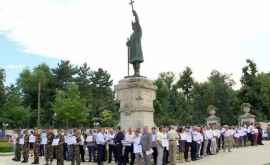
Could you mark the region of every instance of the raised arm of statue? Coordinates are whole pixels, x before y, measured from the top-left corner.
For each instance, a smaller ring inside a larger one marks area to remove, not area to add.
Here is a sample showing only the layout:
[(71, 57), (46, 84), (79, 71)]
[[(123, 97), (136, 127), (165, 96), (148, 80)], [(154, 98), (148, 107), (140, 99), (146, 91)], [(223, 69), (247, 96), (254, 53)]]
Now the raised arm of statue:
[(139, 24), (139, 20), (137, 12), (134, 10), (132, 11), (135, 18), (135, 22), (138, 24)]

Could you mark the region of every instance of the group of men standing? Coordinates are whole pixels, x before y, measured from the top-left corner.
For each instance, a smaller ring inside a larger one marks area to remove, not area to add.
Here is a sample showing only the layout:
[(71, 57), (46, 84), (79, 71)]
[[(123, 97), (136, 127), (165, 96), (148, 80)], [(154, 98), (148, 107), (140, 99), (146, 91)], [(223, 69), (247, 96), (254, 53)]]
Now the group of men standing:
[(70, 161), (72, 165), (78, 165), (84, 161), (95, 162), (100, 165), (114, 162), (119, 165), (133, 164), (140, 165), (149, 165), (153, 163), (156, 165), (161, 165), (168, 164), (175, 165), (177, 153), (181, 162), (195, 161), (209, 155), (215, 155), (221, 150), (231, 152), (232, 147), (239, 147), (249, 145), (262, 144), (261, 139), (261, 129), (252, 125), (240, 127), (234, 127), (225, 125), (221, 128), (214, 126), (209, 127), (205, 126), (201, 127), (197, 126), (189, 127), (162, 127), (149, 129), (147, 126), (142, 129), (134, 129), (130, 128), (126, 130), (108, 128), (108, 129), (103, 128), (84, 130), (77, 129), (69, 130), (56, 130), (50, 129), (44, 130), (36, 129), (32, 131), (30, 130), (17, 131), (17, 137), (14, 138), (16, 147), (14, 161), (20, 161), (23, 163), (29, 162), (29, 155), (32, 155), (34, 159), (33, 164), (39, 164), (40, 157), (45, 156), (45, 165), (51, 165), (55, 159), (58, 165), (63, 165), (65, 160)]

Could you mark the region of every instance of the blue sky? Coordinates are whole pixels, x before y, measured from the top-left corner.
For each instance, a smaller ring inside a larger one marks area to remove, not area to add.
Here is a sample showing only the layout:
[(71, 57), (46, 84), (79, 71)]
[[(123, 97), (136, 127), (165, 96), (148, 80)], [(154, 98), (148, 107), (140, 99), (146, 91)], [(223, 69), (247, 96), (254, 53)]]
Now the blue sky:
[(45, 63), (52, 67), (56, 66), (59, 60), (58, 59), (50, 58), (32, 54), (28, 54), (23, 51), (23, 48), (14, 42), (9, 41), (4, 35), (0, 35), (0, 67), (5, 69), (6, 73), (6, 84), (10, 84), (15, 83), (20, 73), (24, 68), (28, 68), (31, 69), (41, 63)]
[[(201, 82), (206, 80), (212, 70), (217, 70), (223, 73), (232, 74), (232, 78), (236, 81), (239, 88), (242, 67), (246, 65), (246, 59), (253, 59), (258, 66), (259, 71), (270, 72), (270, 12), (269, 8), (270, 4), (269, 0), (227, 0), (195, 0), (191, 1), (183, 0), (159, 0), (136, 0), (135, 8), (138, 13), (143, 31), (142, 44), (145, 62), (141, 66), (141, 73), (151, 79), (156, 79), (160, 72), (173, 71), (177, 76), (187, 66), (191, 67), (195, 79)], [(109, 71), (115, 83), (127, 75), (127, 54), (126, 41), (132, 32), (131, 23), (134, 19), (128, 1), (118, 1), (100, 0), (96, 1), (84, 0), (45, 0), (41, 1), (33, 0), (0, 0), (0, 38), (0, 65), (7, 66), (7, 82), (14, 82), (23, 65), (32, 67), (44, 61), (51, 66), (55, 66), (59, 59), (69, 60), (74, 64), (80, 64), (87, 62), (92, 69), (102, 68)], [(19, 43), (23, 48), (15, 44), (13, 42)]]

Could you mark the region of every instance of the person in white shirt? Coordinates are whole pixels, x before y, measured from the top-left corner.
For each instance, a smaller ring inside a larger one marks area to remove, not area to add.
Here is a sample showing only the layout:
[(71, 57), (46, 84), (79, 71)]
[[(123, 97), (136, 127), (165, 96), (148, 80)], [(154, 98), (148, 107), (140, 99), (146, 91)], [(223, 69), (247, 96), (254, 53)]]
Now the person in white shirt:
[(144, 165), (143, 153), (142, 152), (141, 137), (141, 133), (140, 129), (136, 129), (135, 134), (135, 136), (133, 138), (133, 152), (135, 155), (135, 164), (138, 165)]
[(105, 147), (104, 148), (105, 144), (105, 137), (103, 133), (103, 130), (102, 129), (98, 129), (98, 133), (97, 133), (96, 137), (95, 141), (96, 140), (98, 154), (98, 158), (97, 163), (100, 165), (102, 165), (105, 159), (105, 149), (104, 151)]
[(96, 159), (95, 152), (95, 146), (96, 148), (93, 135), (92, 130), (89, 130), (88, 134), (86, 138), (86, 143), (88, 151), (89, 159), (88, 161), (91, 162), (95, 160)]
[[(123, 144), (125, 148), (124, 151), (124, 163), (127, 164), (130, 162), (130, 164), (134, 164), (135, 158), (135, 154), (131, 151), (133, 151), (133, 145), (132, 143), (135, 135), (134, 134), (131, 128), (130, 127), (125, 135), (124, 143)], [(131, 156), (131, 160), (129, 162), (129, 155)]]
[(108, 150), (109, 154), (108, 158), (109, 156), (108, 163), (110, 164), (112, 160), (112, 155), (114, 156), (114, 160), (116, 160), (117, 156), (116, 158), (116, 152), (115, 145), (113, 140), (115, 136), (115, 133), (113, 129), (110, 129), (108, 133), (106, 138), (107, 140), (109, 151)]
[(158, 132), (157, 133), (156, 137), (157, 143), (157, 153), (158, 151), (157, 158), (157, 164), (155, 165), (163, 165), (163, 158), (164, 148), (162, 144), (163, 142), (163, 131), (164, 131), (162, 127), (160, 127)]
[(184, 133), (184, 135), (181, 135), (185, 137), (185, 141), (184, 154), (184, 158), (187, 163), (189, 160), (189, 156), (188, 158), (190, 147), (191, 149), (192, 138), (191, 131), (189, 127), (186, 127)]

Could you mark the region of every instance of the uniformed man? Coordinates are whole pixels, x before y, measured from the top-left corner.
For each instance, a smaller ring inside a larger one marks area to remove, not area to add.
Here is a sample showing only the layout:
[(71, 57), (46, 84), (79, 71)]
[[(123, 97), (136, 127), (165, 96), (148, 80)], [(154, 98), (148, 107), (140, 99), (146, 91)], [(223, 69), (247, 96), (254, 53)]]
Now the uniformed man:
[(45, 146), (45, 161), (46, 161), (45, 165), (51, 165), (53, 160), (53, 148), (52, 144), (54, 137), (54, 135), (52, 129), (48, 129), (47, 132), (47, 144)]
[(169, 145), (169, 159), (170, 165), (176, 165), (176, 155), (177, 145), (178, 135), (174, 128), (175, 127), (170, 127), (169, 130), (168, 134), (167, 137), (168, 135)]
[(29, 158), (29, 151), (30, 147), (29, 142), (29, 133), (27, 129), (24, 131), (24, 142), (22, 151), (23, 153), (23, 159), (22, 163), (27, 163)]
[(39, 129), (35, 129), (34, 131), (34, 135), (32, 136), (35, 136), (35, 142), (33, 146), (34, 160), (35, 161), (31, 164), (39, 164), (39, 154), (40, 154), (39, 152), (40, 148), (40, 144), (41, 140), (40, 133)]
[(80, 165), (81, 160), (80, 159), (80, 147), (79, 145), (81, 141), (81, 133), (79, 129), (77, 129), (73, 132), (75, 132), (75, 136), (74, 134), (72, 138), (73, 138), (77, 139), (75, 140), (75, 144), (74, 142), (71, 147), (72, 147), (72, 154), (71, 165)]
[(22, 144), (20, 144), (20, 139), (23, 139), (23, 135), (21, 134), (19, 130), (17, 132), (16, 142), (15, 146), (16, 144), (15, 149), (15, 158), (14, 156), (13, 161), (20, 161), (21, 159)]
[(58, 146), (57, 144), (56, 148), (56, 153), (57, 165), (64, 165), (64, 141), (65, 143), (64, 134), (64, 130), (60, 130), (57, 136), (57, 137), (59, 140)]

